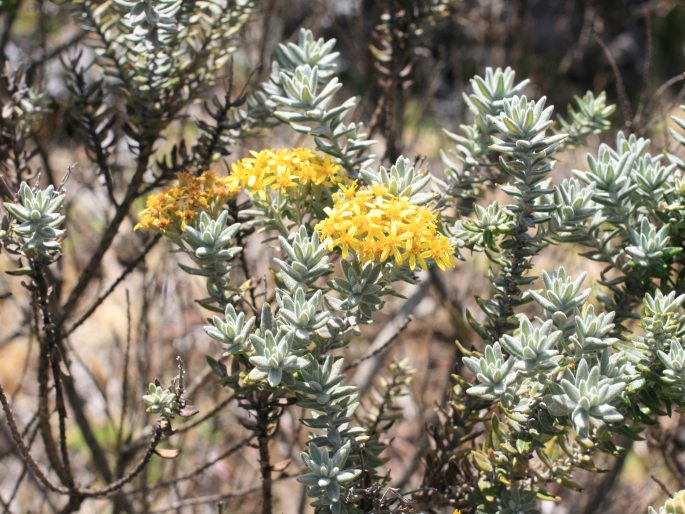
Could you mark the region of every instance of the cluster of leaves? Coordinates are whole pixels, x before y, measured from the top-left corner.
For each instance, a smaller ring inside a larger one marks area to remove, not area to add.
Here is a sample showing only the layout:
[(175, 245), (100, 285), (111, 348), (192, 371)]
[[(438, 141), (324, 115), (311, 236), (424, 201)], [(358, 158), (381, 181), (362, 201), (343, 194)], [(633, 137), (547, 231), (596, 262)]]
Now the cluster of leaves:
[(644, 295), (654, 289), (653, 283), (656, 279), (664, 287), (677, 289), (683, 287), (683, 277), (673, 274), (683, 263), (682, 249), (683, 245), (680, 216), (663, 207), (679, 202), (678, 184), (680, 180), (674, 164), (666, 164), (662, 156), (655, 157), (648, 153), (649, 141), (618, 132), (615, 147), (604, 144), (600, 145), (597, 158), (588, 156), (589, 171), (576, 172), (576, 177), (565, 180), (555, 194), (555, 210), (552, 214), (551, 230), (558, 241), (570, 241), (588, 247), (589, 251), (583, 254), (588, 258), (605, 264), (600, 283), (608, 288), (608, 293), (599, 297), (603, 305), (616, 311), (619, 321), (635, 317), (634, 309)]
[[(195, 263), (196, 267), (181, 266), (185, 271), (206, 277), (209, 297), (200, 301), (203, 306), (223, 313), (204, 328), (209, 336), (223, 346), (223, 358), (231, 361), (230, 368), (214, 358), (209, 361), (224, 385), (231, 388), (258, 420), (280, 415), (276, 405), (295, 403), (309, 412), (301, 421), (310, 431), (310, 439), (302, 458), (308, 472), (300, 477), (318, 512), (355, 512), (367, 505), (385, 505), (386, 511), (394, 501), (382, 501), (383, 489), (376, 488), (369, 494), (370, 477), (379, 477), (374, 468), (383, 463), (378, 427), (389, 425), (393, 405), (411, 376), (404, 364), (390, 368), (392, 380), (383, 386), (380, 403), (375, 404), (372, 425), (368, 430), (354, 422), (359, 400), (356, 388), (345, 384), (344, 361), (331, 352), (347, 345), (363, 324), (371, 322), (373, 313), (382, 308), (386, 296), (396, 294), (396, 281), (413, 282), (408, 259), (366, 258), (360, 253), (342, 250), (342, 276), (336, 276), (330, 252), (315, 227), (329, 214), (334, 201), (333, 188), (342, 187), (340, 195), (353, 194), (357, 186), (344, 187), (356, 176), (371, 190), (380, 191), (401, 203), (400, 211), (425, 212), (432, 220), (431, 237), (441, 237), (449, 250), (448, 238), (438, 233), (437, 217), (425, 204), (433, 202), (435, 195), (424, 191), (431, 177), (416, 172), (409, 160), (402, 158), (389, 169), (381, 167), (378, 172), (358, 168), (370, 158), (365, 154), (366, 144), (339, 153), (322, 144), (326, 137), (326, 130), (315, 143), (340, 163), (307, 149), (264, 150), (233, 164), (229, 180), (243, 189), (252, 207), (240, 211), (251, 220), (228, 226), (228, 211), (219, 212), (215, 207), (229, 197), (220, 198), (214, 207), (187, 218), (179, 230), (164, 230), (164, 234)], [(274, 261), (277, 285), (274, 302), (258, 304), (250, 286), (239, 290), (230, 285), (230, 276), (241, 247), (235, 241), (239, 235), (254, 230), (277, 233), (280, 253)], [(314, 41), (310, 31), (302, 31), (299, 43), (280, 47), (276, 55), (279, 71), (268, 87), (282, 84), (288, 94), (306, 97), (305, 88), (315, 86), (293, 83), (286, 66), (306, 60), (317, 62), (323, 71), (334, 69), (330, 42)], [(291, 125), (293, 120), (264, 100), (259, 108), (273, 108), (273, 123), (280, 118)], [(341, 108), (331, 106), (328, 98), (324, 104), (344, 117), (352, 104), (346, 101)], [(169, 193), (162, 192), (148, 200), (148, 206), (168, 201)], [(257, 118), (255, 102), (250, 101), (245, 123)], [(326, 123), (336, 128), (337, 117), (325, 116)], [(154, 229), (158, 226), (154, 218), (144, 225)], [(451, 250), (441, 259), (452, 262)], [(259, 418), (265, 409), (272, 411), (264, 418)], [(419, 255), (424, 266), (429, 256)], [(182, 190), (182, 186), (173, 186), (170, 191)], [(266, 113), (259, 124), (267, 124)], [(145, 215), (155, 217), (149, 207)], [(417, 242), (416, 250), (425, 251)]]
[[(71, 108), (68, 113), (76, 121), (75, 127), (106, 186), (112, 203), (126, 205), (132, 198), (116, 199), (113, 193), (117, 185), (117, 168), (113, 163), (118, 149), (116, 143), (126, 135), (130, 149), (145, 163), (153, 156), (155, 142), (175, 119), (186, 116), (185, 110), (213, 87), (229, 78), (226, 94), (203, 105), (205, 115), (192, 120), (199, 131), (197, 139), (190, 149), (183, 140), (152, 165), (153, 187), (161, 185), (180, 171), (194, 174), (204, 172), (211, 163), (227, 153), (229, 148), (241, 134), (238, 107), (246, 100), (241, 96), (231, 100), (232, 88), (230, 58), (238, 48), (236, 36), (247, 23), (256, 6), (252, 0), (205, 0), (189, 2), (174, 0), (147, 1), (109, 0), (102, 2), (79, 0), (70, 7), (90, 36), (87, 47), (94, 49), (94, 59), (86, 60), (93, 52), (77, 52), (73, 58), (64, 61)], [(132, 183), (137, 186), (151, 175), (143, 176), (146, 169), (139, 169)]]
[[(313, 498), (315, 507), (322, 512), (356, 512), (354, 506), (369, 500), (355, 488), (361, 474), (367, 477), (382, 460), (379, 456), (384, 448), (378, 437), (352, 422), (359, 403), (356, 388), (344, 384), (343, 359), (333, 356), (332, 351), (349, 343), (351, 336), (359, 333), (361, 324), (370, 322), (372, 314), (383, 306), (385, 296), (392, 293), (394, 280), (411, 280), (411, 276), (401, 263), (372, 261), (362, 263), (355, 254), (342, 261), (343, 277), (335, 277), (329, 251), (313, 227), (317, 222), (316, 213), (323, 211), (323, 205), (311, 205), (314, 201), (325, 202), (326, 197), (299, 199), (309, 215), (297, 231), (278, 236), (281, 257), (274, 259), (278, 286), (274, 308), (267, 303), (262, 304), (260, 314), (249, 318), (238, 308), (245, 298), (226, 303), (223, 318), (215, 317), (205, 329), (207, 334), (222, 345), (225, 356), (234, 360), (230, 371), (216, 361), (212, 361), (223, 381), (240, 395), (249, 396), (249, 390), (267, 390), (272, 397), (290, 398), (310, 413), (301, 421), (312, 432), (303, 460), (309, 471), (299, 478)], [(409, 376), (406, 372), (398, 374), (381, 408), (389, 410)], [(289, 226), (298, 214), (292, 207), (283, 211)], [(254, 215), (266, 218), (271, 210), (258, 211), (259, 202), (255, 202)], [(248, 191), (252, 198), (259, 198), (262, 190)], [(379, 413), (378, 424), (387, 418)], [(407, 174), (413, 174), (413, 168), (407, 167)]]
[[(489, 70), (485, 78), (476, 77), (467, 105), (477, 114), (474, 125), (461, 127), (465, 135), (455, 136), (462, 165), (458, 172), (448, 172), (436, 205), (446, 208), (450, 197), (462, 211), (488, 187), (499, 186), (514, 200), (508, 205), (473, 206), (474, 217), (457, 220), (452, 231), (463, 248), (484, 252), (493, 264), (493, 298), (478, 300), (487, 321), (471, 319), (474, 329), (488, 342), (482, 353), (470, 352), (463, 363), (477, 381), (463, 390), (486, 406), (489, 435), (468, 453), (470, 465), (481, 471), (477, 486), (464, 491), (462, 500), (483, 512), (500, 512), (504, 503), (533, 513), (535, 497), (546, 497), (544, 486), (555, 481), (573, 487), (573, 472), (578, 467), (596, 471), (591, 455), (597, 451), (618, 453), (612, 434), (636, 437), (645, 425), (645, 409), (659, 413), (663, 401), (671, 402), (682, 386), (682, 321), (673, 322), (674, 335), (658, 348), (646, 342), (653, 336), (648, 327), (640, 338), (629, 338), (620, 322), (631, 316), (625, 311), (646, 296), (653, 308), (642, 313), (645, 328), (669, 309), (679, 310), (680, 297), (665, 307), (653, 280), (668, 288), (679, 249), (669, 244), (667, 223), (655, 228), (659, 204), (676, 201), (666, 177), (676, 168), (646, 153), (647, 142), (618, 134), (618, 151), (602, 144), (599, 159), (589, 158), (591, 170), (552, 188), (550, 181), (554, 154), (570, 138), (573, 145), (606, 128), (611, 109), (601, 96), (586, 95), (562, 125), (570, 134), (553, 132), (552, 108), (520, 95), (526, 83), (516, 83), (512, 70)], [(359, 401), (355, 389), (343, 385), (342, 362), (328, 352), (345, 345), (394, 290), (393, 280), (410, 280), (402, 257), (388, 260), (392, 247), (376, 258), (360, 245), (370, 245), (377, 232), (356, 225), (353, 209), (332, 225), (354, 227), (343, 243), (342, 234), (324, 233), (342, 251), (343, 277), (335, 278), (325, 246), (313, 228), (323, 215), (337, 212), (333, 201), (352, 201), (357, 189), (343, 186), (340, 196), (303, 194), (273, 185), (278, 194), (264, 194), (269, 189), (260, 185), (260, 156), (239, 168), (248, 191), (255, 227), (278, 231), (282, 258), (277, 260), (276, 308), (263, 303), (260, 315), (246, 320), (235, 299), (225, 302), (225, 319), (215, 318), (207, 333), (222, 344), (234, 363), (230, 373), (217, 364), (222, 379), (240, 392), (267, 387), (272, 395), (288, 397), (315, 414), (302, 420), (313, 433), (303, 460), (310, 471), (301, 478), (319, 511), (353, 512), (363, 504), (355, 484), (371, 472), (363, 470), (364, 452), (383, 450), (364, 429), (350, 423)], [(547, 244), (571, 242), (597, 247), (603, 233), (602, 254), (589, 252), (586, 256), (600, 260), (610, 256), (608, 272), (616, 269), (624, 274), (604, 283), (614, 294), (597, 297), (604, 311), (589, 303), (590, 291), (581, 289), (585, 277), (570, 279), (563, 269), (543, 274), (544, 290), (530, 290), (532, 260)], [(354, 170), (340, 153), (330, 152), (352, 177), (360, 177), (371, 195), (363, 205), (381, 205), (375, 196), (379, 190), (418, 205), (436, 201), (436, 195), (424, 191), (430, 177), (416, 173), (408, 161), (401, 159), (387, 171)], [(292, 62), (323, 58), (333, 47), (303, 31), (299, 44), (280, 48), (278, 70)], [(280, 84), (296, 97), (316, 82), (298, 83), (279, 71)], [(533, 301), (543, 314), (535, 320), (517, 312), (521, 305)], [(622, 162), (621, 172), (608, 171), (597, 163), (615, 167)], [(623, 238), (617, 252), (608, 241)], [(625, 220), (640, 221), (639, 233)], [(657, 405), (644, 403), (647, 396), (658, 398)], [(640, 290), (625, 289), (637, 279)], [(272, 106), (273, 124), (281, 112)], [(537, 460), (544, 464), (542, 471), (531, 464)], [(279, 117), (291, 125), (293, 117)]]
[[(452, 267), (456, 250), (484, 253), (490, 263), (491, 297), (477, 299), (482, 315), (468, 314), (471, 325), (484, 342), (480, 350), (463, 347), (448, 405), (441, 406), (443, 423), (430, 428), (436, 444), (426, 453), (427, 471), (422, 487), (410, 496), (430, 508), (456, 507), (474, 513), (537, 512), (537, 498), (557, 499), (546, 489), (554, 483), (573, 488), (576, 468), (597, 472), (593, 455), (620, 453), (619, 438), (636, 438), (658, 416), (685, 407), (685, 337), (683, 236), (685, 229), (685, 164), (674, 156), (651, 156), (648, 140), (618, 132), (615, 145), (601, 144), (585, 170), (553, 186), (554, 154), (606, 130), (613, 110), (603, 94), (578, 97), (565, 118), (554, 119), (552, 107), (523, 95), (528, 81), (517, 82), (513, 70), (487, 69), (463, 97), (475, 120), (447, 137), (456, 143), (456, 161), (445, 156), (445, 180), (418, 171), (402, 155), (388, 169), (375, 161), (363, 125), (352, 120), (355, 98), (335, 103), (339, 89), (335, 45), (302, 29), (297, 42), (278, 45), (269, 79), (250, 95), (232, 102), (229, 94), (206, 109), (210, 119), (196, 122), (201, 134), (190, 151), (182, 143), (153, 163), (154, 142), (204, 88), (216, 84), (235, 46), (233, 36), (246, 22), (254, 6), (251, 0), (178, 1), (80, 0), (73, 5), (96, 40), (96, 61), (106, 72), (92, 80), (96, 67), (70, 64), (69, 85), (88, 156), (96, 163), (116, 211), (104, 252), (152, 170), (147, 192), (176, 176), (178, 184), (150, 196), (140, 227), (165, 235), (186, 260), (180, 269), (204, 279), (208, 295), (197, 303), (216, 313), (203, 329), (222, 348), (220, 359), (207, 357), (212, 370), (255, 420), (244, 424), (257, 435), (264, 491), (270, 490), (269, 439), (286, 407), (299, 406), (308, 439), (301, 456), (304, 471), (300, 476), (317, 514), (404, 511), (408, 501), (399, 493), (387, 497), (389, 478), (382, 471), (385, 432), (400, 415), (398, 404), (413, 373), (407, 363), (395, 362), (366, 399), (348, 381), (342, 351), (404, 283), (414, 283), (414, 267)], [(15, 201), (3, 204), (7, 215), (0, 237), (6, 250), (33, 266), (16, 271), (44, 279), (42, 268), (58, 260), (64, 236), (63, 192), (51, 186), (39, 191), (22, 182)], [(263, 150), (233, 164), (230, 175), (221, 178), (205, 169), (239, 137), (281, 124), (309, 137), (317, 149)], [(585, 275), (573, 279), (561, 268), (530, 276), (534, 258), (548, 245), (568, 243), (583, 247), (583, 256), (604, 265), (595, 293), (583, 287)], [(120, 118), (139, 163), (124, 199), (115, 199), (111, 165)], [(167, 420), (186, 414), (182, 372), (168, 389), (154, 382), (143, 397), (148, 412)], [(29, 131), (31, 116), (40, 110), (40, 97), (17, 80), (0, 129)], [(243, 253), (246, 237), (262, 233), (251, 240), (272, 253), (273, 290), (258, 291)], [(511, 198), (509, 204), (478, 205), (486, 190), (498, 187)], [(419, 18), (431, 19), (442, 12), (447, 2), (426, 2)], [(21, 168), (28, 154), (14, 147), (4, 152)], [(675, 498), (662, 511), (682, 508), (682, 498)]]
[[(158, 130), (170, 122), (187, 102), (187, 98), (177, 94), (180, 89), (196, 95), (209, 86), (221, 75), (230, 55), (237, 49), (233, 37), (247, 21), (255, 4), (249, 0), (208, 0), (188, 3), (175, 0), (144, 1), (110, 0), (104, 4), (83, 0), (77, 6), (84, 21), (98, 37), (99, 52), (109, 69), (114, 68), (123, 88), (132, 100), (128, 107), (132, 132)], [(215, 30), (219, 27), (230, 27), (230, 30)]]
[[(494, 294), (490, 300), (476, 298), (486, 320), (478, 321), (469, 314), (472, 327), (487, 343), (479, 353), (464, 348), (464, 364), (476, 380), (465, 392), (481, 401), (479, 421), (488, 426), (485, 442), (471, 446), (470, 460), (482, 476), (477, 486), (460, 491), (479, 512), (535, 512), (534, 497), (553, 499), (544, 484), (558, 483), (575, 488), (572, 478), (575, 467), (597, 472), (592, 456), (596, 452), (616, 453), (622, 451), (615, 441), (636, 438), (654, 416), (682, 406), (682, 298), (675, 295), (683, 286), (682, 238), (677, 210), (668, 208), (681, 202), (679, 164), (676, 158), (655, 157), (648, 153), (649, 141), (618, 132), (615, 147), (600, 145), (597, 157), (588, 155), (589, 168), (553, 187), (549, 177), (554, 165), (553, 154), (565, 145), (584, 144), (588, 136), (605, 131), (614, 106), (607, 106), (604, 95), (585, 94), (558, 124), (567, 133), (555, 133), (551, 108), (520, 95), (527, 81), (516, 84), (513, 71), (496, 69), (472, 80), (473, 93), (464, 97), (475, 116), (475, 124), (461, 126), (461, 135), (449, 134), (457, 144), (458, 163), (448, 159), (443, 201), (454, 200), (457, 211), (472, 214), (456, 221), (454, 230), (462, 248), (484, 253), (492, 263), (490, 277)], [(589, 303), (590, 289), (582, 290), (584, 275), (573, 280), (562, 270), (542, 273), (543, 290), (529, 288), (537, 279), (529, 274), (532, 260), (546, 245), (572, 243), (590, 248), (581, 255), (604, 264), (595, 303)], [(496, 201), (485, 207), (474, 203), (488, 187), (499, 187), (514, 200), (504, 208)], [(541, 315), (533, 319), (516, 311), (533, 301)], [(467, 404), (462, 393), (454, 397), (452, 410)], [(644, 334), (634, 335), (633, 323), (640, 318)], [(519, 507), (502, 506), (504, 496)]]
[(268, 126), (280, 121), (287, 123), (293, 130), (312, 137), (318, 149), (336, 158), (349, 174), (355, 177), (360, 168), (366, 167), (374, 161), (368, 150), (374, 141), (367, 138), (363, 124), (348, 121), (357, 102), (356, 98), (350, 98), (339, 104), (333, 103), (335, 94), (342, 86), (336, 76), (338, 52), (334, 52), (335, 40), (314, 39), (313, 32), (302, 29), (297, 43), (280, 44), (276, 49), (270, 77), (248, 101), (248, 107), (245, 114), (246, 126)]
[(15, 252), (28, 258), (51, 262), (59, 252), (65, 231), (61, 228), (65, 219), (60, 210), (65, 198), (64, 193), (55, 191), (54, 186), (49, 186), (44, 190), (33, 191), (24, 181), (21, 185), (19, 192), (19, 203), (6, 202), (4, 206), (13, 221), (10, 231), (0, 231), (0, 239), (8, 236), (16, 238), (17, 246)]

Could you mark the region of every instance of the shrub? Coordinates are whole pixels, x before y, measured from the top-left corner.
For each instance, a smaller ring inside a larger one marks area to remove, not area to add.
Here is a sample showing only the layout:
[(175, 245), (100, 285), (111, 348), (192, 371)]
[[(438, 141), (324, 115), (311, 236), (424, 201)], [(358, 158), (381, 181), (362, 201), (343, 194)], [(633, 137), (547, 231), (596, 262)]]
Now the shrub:
[[(162, 239), (165, 251), (181, 254), (178, 272), (199, 277), (207, 293), (194, 299), (205, 313), (204, 333), (217, 345), (207, 360), (214, 379), (236, 401), (249, 436), (237, 446), (254, 445), (258, 452), (262, 512), (272, 512), (274, 481), (279, 470), (271, 455), (288, 416), (298, 417), (305, 434), (293, 438), (301, 451), (293, 470), (316, 512), (447, 512), (502, 513), (537, 512), (539, 500), (559, 501), (559, 486), (574, 489), (577, 469), (598, 472), (603, 455), (619, 456), (662, 416), (685, 408), (684, 293), (685, 164), (673, 154), (652, 155), (648, 139), (618, 131), (614, 142), (594, 149), (588, 141), (608, 130), (613, 109), (603, 93), (579, 96), (564, 119), (542, 98), (534, 100), (512, 69), (490, 69), (473, 79), (464, 99), (474, 121), (446, 134), (456, 147), (443, 155), (445, 174), (434, 174), (404, 156), (384, 165), (372, 154), (374, 143), (354, 115), (355, 98), (341, 99), (335, 43), (301, 29), (298, 40), (277, 46), (269, 77), (234, 99), (231, 89), (204, 106), (204, 115), (188, 120), (193, 104), (223, 79), (240, 30), (256, 7), (252, 1), (80, 1), (72, 6), (89, 38), (82, 45), (93, 52), (65, 60), (66, 93), (88, 161), (113, 212), (74, 284), (63, 293), (66, 246), (79, 244), (68, 180), (42, 187), (28, 163), (41, 144), (34, 131), (43, 114), (44, 92), (24, 87), (19, 73), (10, 77), (14, 93), (4, 96), (2, 134), (5, 201), (1, 247), (16, 264), (7, 272), (24, 277), (39, 348), (37, 429), (21, 432), (4, 388), (0, 395), (14, 445), (41, 488), (65, 499), (64, 512), (76, 511), (89, 499), (113, 496), (114, 508), (135, 511), (130, 484), (160, 456), (183, 459), (161, 443), (197, 425), (177, 420), (194, 415), (183, 361), (149, 386), (138, 408), (156, 416), (147, 445), (129, 443), (130, 455), (111, 470), (103, 444), (94, 437), (69, 368), (74, 368), (69, 337)], [(426, 467), (420, 486), (409, 492), (395, 488), (385, 467), (389, 429), (401, 416), (400, 401), (414, 373), (406, 361), (394, 361), (370, 394), (348, 383), (348, 372), (375, 354), (346, 362), (346, 351), (379, 317), (391, 297), (402, 297), (403, 285), (457, 266), (480, 255), (488, 262), (489, 295), (475, 299), (481, 313), (465, 312), (470, 330), (483, 344), (467, 344), (462, 330), (451, 384), (423, 455)], [(116, 282), (83, 308), (107, 251), (122, 232), (141, 245)], [(533, 271), (537, 258), (551, 246), (562, 246), (603, 267), (596, 280), (568, 274), (563, 267)], [(241, 160), (230, 155), (233, 148), (279, 127), (301, 134), (311, 147), (256, 149)], [(72, 416), (86, 440), (100, 485), (86, 486), (73, 465), (68, 422)], [(589, 148), (586, 168), (555, 184), (556, 158), (573, 148)], [(180, 121), (193, 125), (194, 140), (161, 145)], [(249, 248), (273, 255), (268, 276), (260, 280)], [(33, 456), (29, 433), (40, 435), (46, 458)], [(125, 401), (115, 447), (123, 452)], [(493, 191), (505, 193), (508, 205), (487, 201)], [(679, 495), (658, 512), (678, 512)], [(121, 145), (127, 145), (132, 158), (121, 168)], [(130, 464), (135, 448), (146, 450)]]

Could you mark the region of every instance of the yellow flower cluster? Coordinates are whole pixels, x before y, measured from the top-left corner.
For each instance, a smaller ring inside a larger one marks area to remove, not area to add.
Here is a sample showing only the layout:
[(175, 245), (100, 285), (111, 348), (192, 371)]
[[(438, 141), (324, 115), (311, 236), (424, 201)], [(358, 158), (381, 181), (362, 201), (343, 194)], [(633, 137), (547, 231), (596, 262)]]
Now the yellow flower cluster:
[(135, 228), (143, 228), (150, 230), (182, 232), (187, 224), (193, 221), (199, 214), (201, 210), (212, 211), (222, 205), (230, 198), (238, 193), (240, 189), (234, 177), (220, 177), (212, 172), (206, 172), (198, 176), (194, 176), (189, 173), (183, 172), (178, 174), (178, 180), (177, 184), (148, 197), (146, 207), (142, 212), (142, 218)]
[(335, 186), (346, 179), (341, 167), (329, 155), (320, 155), (308, 148), (278, 149), (267, 149), (257, 152), (251, 152), (252, 157), (245, 158), (232, 165), (232, 173), (227, 177), (220, 177), (210, 171), (196, 177), (188, 173), (179, 173), (176, 185), (148, 197), (146, 208), (142, 213), (142, 218), (136, 227), (151, 230), (182, 232), (187, 224), (193, 221), (199, 214), (200, 210), (212, 211), (244, 188), (265, 198), (267, 190), (298, 191), (309, 184), (327, 187)]
[(251, 151), (251, 156), (232, 164), (232, 176), (240, 186), (265, 198), (268, 189), (277, 190), (287, 192), (295, 188), (299, 189), (309, 184), (327, 186), (333, 186), (337, 184), (343, 179), (342, 168), (328, 155), (322, 156), (307, 148), (278, 149), (267, 149), (257, 152)]
[(333, 207), (324, 209), (328, 217), (317, 224), (316, 228), (331, 251), (335, 247), (340, 248), (344, 259), (350, 251), (356, 252), (362, 262), (374, 261), (385, 262), (391, 255), (398, 265), (408, 264), (413, 271), (417, 264), (424, 269), (428, 268), (427, 260), (433, 260), (442, 270), (455, 266), (454, 249), (447, 237), (438, 231), (438, 218), (436, 213), (425, 207), (414, 204), (407, 198), (390, 194), (386, 188), (380, 185), (375, 185), (358, 189), (356, 183), (349, 187), (341, 186), (341, 191), (335, 194)]

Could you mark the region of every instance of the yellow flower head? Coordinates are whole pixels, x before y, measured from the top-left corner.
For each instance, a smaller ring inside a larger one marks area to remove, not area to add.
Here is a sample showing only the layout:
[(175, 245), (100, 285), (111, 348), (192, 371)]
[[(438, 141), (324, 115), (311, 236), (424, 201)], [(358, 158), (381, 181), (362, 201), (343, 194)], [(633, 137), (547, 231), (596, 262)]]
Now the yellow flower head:
[(245, 158), (232, 165), (232, 175), (240, 186), (265, 199), (268, 190), (279, 190), (287, 193), (308, 185), (334, 186), (343, 179), (342, 168), (329, 155), (320, 155), (308, 148), (278, 149), (267, 149), (257, 152), (251, 151), (252, 157)]
[(442, 270), (455, 266), (454, 249), (448, 238), (438, 231), (438, 215), (426, 207), (416, 205), (407, 198), (390, 194), (386, 188), (378, 184), (358, 189), (356, 183), (349, 187), (343, 187), (341, 191), (334, 195), (334, 206), (325, 209), (327, 217), (317, 224), (316, 229), (331, 251), (337, 246), (345, 259), (350, 251), (357, 254), (362, 262), (372, 261), (384, 262), (391, 257), (400, 266), (406, 263), (413, 270), (418, 265), (424, 269), (428, 267), (428, 261), (434, 261)]
[(221, 177), (212, 172), (206, 172), (198, 176), (194, 176), (186, 172), (178, 173), (178, 182), (172, 186), (148, 197), (145, 209), (141, 212), (142, 218), (135, 228), (141, 228), (164, 232), (182, 232), (187, 224), (192, 222), (199, 214), (201, 210), (214, 211), (225, 203), (230, 198), (238, 193), (240, 189), (237, 181), (233, 176)]

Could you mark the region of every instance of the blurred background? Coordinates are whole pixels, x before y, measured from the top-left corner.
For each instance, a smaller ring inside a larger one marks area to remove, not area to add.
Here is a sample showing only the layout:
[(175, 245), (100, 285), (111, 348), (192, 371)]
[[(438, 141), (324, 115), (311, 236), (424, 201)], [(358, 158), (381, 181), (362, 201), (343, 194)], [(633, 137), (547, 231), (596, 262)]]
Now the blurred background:
[[(669, 116), (683, 102), (685, 61), (685, 2), (676, 0), (265, 0), (242, 33), (234, 62), (235, 91), (268, 77), (272, 52), (279, 42), (295, 39), (301, 27), (311, 28), (316, 36), (336, 39), (341, 61), (342, 96), (358, 97), (356, 118), (364, 122), (378, 142), (375, 153), (393, 161), (400, 153), (410, 158), (424, 156), (423, 167), (441, 175), (440, 151), (452, 148), (441, 129), (454, 131), (470, 117), (461, 95), (469, 89), (469, 79), (489, 66), (512, 66), (520, 79), (530, 78), (529, 96), (543, 96), (562, 114), (575, 95), (605, 90), (617, 108), (608, 142), (620, 128), (654, 139), (652, 154), (674, 146), (667, 135)], [(178, 272), (176, 257), (163, 242), (125, 279), (89, 319), (72, 332), (68, 341), (75, 360), (71, 371), (100, 445), (110, 451), (137, 448), (150, 420), (139, 400), (147, 383), (158, 378), (167, 384), (176, 371), (175, 356), (181, 356), (187, 368), (193, 402), (204, 416), (219, 404), (215, 414), (175, 437), (172, 446), (182, 453), (174, 460), (155, 459), (126, 492), (144, 512), (257, 512), (258, 463), (255, 448), (230, 449), (245, 437), (240, 410), (207, 373), (206, 356), (221, 353), (201, 331), (206, 314), (191, 299), (201, 296), (201, 284)], [(368, 391), (393, 359), (406, 359), (416, 369), (409, 394), (401, 400), (403, 417), (392, 427), (387, 443), (391, 484), (407, 491), (420, 485), (423, 472), (420, 455), (431, 442), (428, 429), (440, 419), (435, 405), (444, 400), (456, 356), (453, 340), (463, 332), (463, 310), (478, 312), (473, 295), (488, 295), (487, 262), (471, 258), (449, 274), (421, 274), (422, 284), (403, 291), (410, 300), (391, 302), (348, 351), (352, 362), (385, 342), (411, 313), (414, 319), (387, 350), (350, 374), (351, 381)], [(60, 57), (73, 55), (86, 36), (72, 15), (70, 3), (44, 0), (0, 0), (0, 66), (26, 66), (28, 83), (43, 86), (49, 93), (49, 112), (34, 130), (39, 149), (35, 157), (36, 167), (59, 178), (75, 163), (68, 186), (70, 235), (62, 267), (65, 283), (73, 282), (111, 214), (101, 208), (106, 197), (74, 129)], [(638, 443), (623, 460), (605, 463), (608, 474), (578, 479), (586, 494), (564, 492), (562, 505), (543, 504), (544, 513), (641, 513), (665, 495), (653, 476), (674, 491), (684, 487), (648, 443)], [(0, 284), (0, 379), (12, 398), (21, 425), (30, 430), (37, 385), (30, 380), (37, 342), (27, 336), (32, 320), (30, 300), (19, 279), (2, 274)], [(275, 512), (307, 512), (307, 501), (293, 477), (300, 472), (298, 412), (286, 413), (273, 446), (277, 471)], [(52, 498), (37, 496), (34, 481), (15, 452), (3, 420), (0, 424), (0, 496), (16, 498), (12, 512), (53, 512), (58, 508)], [(146, 241), (144, 235), (133, 232), (134, 215), (121, 230), (96, 277), (102, 289), (116, 279)], [(535, 264), (541, 269), (563, 265), (572, 274), (594, 270), (569, 247), (548, 249)], [(283, 128), (233, 148), (229, 163), (253, 149), (302, 144), (302, 140)], [(76, 461), (92, 481), (97, 475), (92, 463), (92, 444), (76, 427), (70, 436)], [(675, 417), (662, 423), (675, 434), (672, 451), (676, 464), (685, 466), (685, 425)], [(559, 179), (575, 168), (584, 169), (585, 150), (565, 153), (554, 172)], [(272, 255), (256, 243), (245, 250), (266, 274)], [(192, 128), (180, 123), (169, 128), (168, 147), (182, 136), (192, 138)], [(111, 500), (90, 501), (81, 512), (117, 511)], [(125, 147), (116, 150), (115, 166), (125, 170), (132, 160)], [(129, 403), (123, 443), (117, 435), (119, 413)], [(0, 270), (13, 265), (2, 257)], [(461, 343), (479, 345), (476, 338)], [(87, 291), (91, 301), (99, 292)]]

